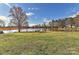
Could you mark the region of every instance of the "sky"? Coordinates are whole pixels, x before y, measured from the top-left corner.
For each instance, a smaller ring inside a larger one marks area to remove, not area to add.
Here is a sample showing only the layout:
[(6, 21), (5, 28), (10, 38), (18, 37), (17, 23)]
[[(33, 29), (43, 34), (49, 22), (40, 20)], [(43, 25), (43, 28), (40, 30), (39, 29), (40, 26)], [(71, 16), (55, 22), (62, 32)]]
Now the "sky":
[(40, 23), (51, 21), (53, 18), (55, 20), (68, 17), (73, 17), (76, 15), (74, 14), (79, 14), (79, 4), (77, 3), (13, 3), (15, 4), (9, 3), (1, 3), (0, 6), (0, 19), (4, 20), (7, 24), (9, 21), (9, 16), (8, 18), (10, 8), (14, 5), (17, 6), (21, 7), (26, 13), (26, 14), (28, 17), (28, 21), (30, 25), (37, 24), (42, 24)]

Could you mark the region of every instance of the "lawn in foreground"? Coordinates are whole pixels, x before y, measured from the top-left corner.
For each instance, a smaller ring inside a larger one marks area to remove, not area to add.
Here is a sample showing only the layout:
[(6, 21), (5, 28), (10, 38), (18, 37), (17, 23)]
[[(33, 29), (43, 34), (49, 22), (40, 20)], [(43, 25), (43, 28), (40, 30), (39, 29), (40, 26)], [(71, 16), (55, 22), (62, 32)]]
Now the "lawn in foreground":
[(79, 54), (79, 32), (48, 32), (46, 33), (16, 33), (2, 34), (0, 36), (0, 54), (3, 55), (1, 54), (6, 54), (7, 56), (7, 54), (11, 55), (9, 54), (14, 55), (14, 54), (18, 55), (21, 54), (22, 55), (26, 54), (24, 55), (54, 55), (67, 54), (65, 55), (70, 54)]

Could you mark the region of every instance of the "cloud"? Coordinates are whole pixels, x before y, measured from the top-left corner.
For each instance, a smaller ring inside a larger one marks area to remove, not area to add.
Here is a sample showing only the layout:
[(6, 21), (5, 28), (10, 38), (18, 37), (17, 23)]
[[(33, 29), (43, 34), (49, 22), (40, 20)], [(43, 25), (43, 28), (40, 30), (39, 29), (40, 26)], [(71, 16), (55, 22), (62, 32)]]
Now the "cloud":
[(29, 26), (33, 26), (38, 24), (29, 24)]
[(49, 24), (49, 22), (53, 21), (50, 19), (44, 18), (43, 22), (47, 25)]
[(28, 8), (28, 10), (38, 10), (38, 8)]
[(48, 22), (52, 21), (46, 18), (44, 18), (44, 22), (46, 23), (50, 23)]
[(12, 6), (18, 6), (18, 4), (12, 3), (13, 4), (7, 3), (3, 3), (10, 8), (12, 8)]
[(0, 16), (0, 20), (3, 20), (5, 22), (6, 26), (7, 26), (11, 18), (4, 16)]
[(28, 10), (31, 10), (31, 8), (28, 8)]
[(35, 14), (31, 12), (29, 12), (25, 14), (28, 16), (31, 16)]
[(6, 20), (8, 18), (4, 16), (0, 16), (0, 20)]
[(72, 17), (73, 18), (77, 16), (78, 14), (79, 16), (79, 11), (74, 14), (68, 17)]
[(73, 18), (77, 16), (75, 15), (70, 15), (72, 16), (68, 16)]
[(11, 5), (8, 3), (3, 3), (10, 8), (11, 8)]

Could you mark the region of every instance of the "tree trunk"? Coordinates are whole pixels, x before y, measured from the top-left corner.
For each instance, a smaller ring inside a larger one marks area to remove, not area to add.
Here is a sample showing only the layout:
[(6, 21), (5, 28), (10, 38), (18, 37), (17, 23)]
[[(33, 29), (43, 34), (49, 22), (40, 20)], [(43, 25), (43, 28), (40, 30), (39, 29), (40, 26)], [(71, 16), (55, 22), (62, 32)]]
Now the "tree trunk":
[(72, 24), (71, 26), (71, 32), (72, 30)]
[(20, 20), (18, 20), (18, 32), (21, 32), (21, 27)]
[(18, 32), (21, 32), (20, 28), (18, 28)]

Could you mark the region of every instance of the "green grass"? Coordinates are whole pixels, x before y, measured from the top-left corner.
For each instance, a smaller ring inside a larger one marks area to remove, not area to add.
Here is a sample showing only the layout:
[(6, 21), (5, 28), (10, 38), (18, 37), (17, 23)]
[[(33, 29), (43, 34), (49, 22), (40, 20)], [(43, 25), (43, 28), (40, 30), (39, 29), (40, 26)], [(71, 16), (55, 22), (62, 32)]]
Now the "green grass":
[(75, 55), (79, 54), (79, 32), (48, 32), (46, 33), (14, 33), (4, 34), (0, 34), (0, 54), (3, 55), (15, 55), (13, 54), (20, 55), (20, 54), (23, 55), (60, 55), (64, 54), (65, 55), (69, 55), (74, 54)]

